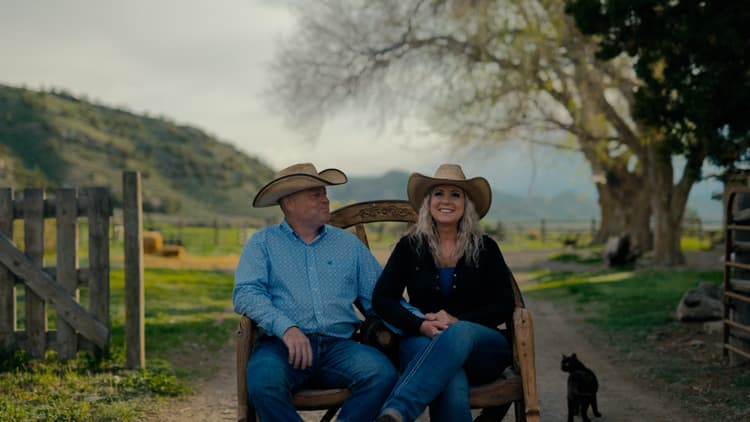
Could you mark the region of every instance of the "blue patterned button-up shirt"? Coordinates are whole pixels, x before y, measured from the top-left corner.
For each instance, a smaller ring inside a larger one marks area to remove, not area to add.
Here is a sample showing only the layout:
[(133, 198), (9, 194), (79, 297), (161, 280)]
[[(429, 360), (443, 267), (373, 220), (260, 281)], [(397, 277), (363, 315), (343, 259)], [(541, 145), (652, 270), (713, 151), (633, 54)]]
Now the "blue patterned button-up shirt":
[(284, 220), (281, 224), (269, 226), (255, 233), (244, 247), (236, 270), (233, 297), (234, 310), (253, 319), (267, 333), (281, 338), (288, 328), (296, 326), (306, 334), (317, 333), (336, 337), (349, 338), (360, 323), (352, 304), (358, 299), (367, 311), (371, 311), (371, 294), (381, 271), (380, 265), (358, 238), (351, 233), (338, 228), (326, 225), (314, 241), (307, 245)]

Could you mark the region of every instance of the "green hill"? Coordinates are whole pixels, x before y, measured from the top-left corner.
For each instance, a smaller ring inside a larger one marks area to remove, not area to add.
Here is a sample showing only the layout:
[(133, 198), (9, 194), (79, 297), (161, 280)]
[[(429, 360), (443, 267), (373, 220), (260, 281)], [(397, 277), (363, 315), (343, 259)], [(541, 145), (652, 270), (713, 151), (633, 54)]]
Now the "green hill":
[(270, 211), (252, 209), (251, 201), (258, 188), (273, 176), (273, 170), (256, 158), (252, 157), (196, 128), (115, 108), (89, 103), (64, 92), (42, 92), (0, 85), (0, 185), (12, 187), (18, 191), (25, 187), (44, 187), (52, 189), (60, 187), (108, 186), (112, 189), (115, 207), (121, 202), (121, 179), (123, 170), (139, 170), (142, 175), (144, 211), (199, 217), (230, 216), (268, 216)]

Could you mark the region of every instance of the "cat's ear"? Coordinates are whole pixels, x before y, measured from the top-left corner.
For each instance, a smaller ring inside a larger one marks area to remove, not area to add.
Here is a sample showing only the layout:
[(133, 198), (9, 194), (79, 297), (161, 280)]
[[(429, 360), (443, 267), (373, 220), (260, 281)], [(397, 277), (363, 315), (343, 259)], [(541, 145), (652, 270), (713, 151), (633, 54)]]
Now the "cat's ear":
[(569, 357), (573, 358), (576, 358), (576, 353), (574, 353)]

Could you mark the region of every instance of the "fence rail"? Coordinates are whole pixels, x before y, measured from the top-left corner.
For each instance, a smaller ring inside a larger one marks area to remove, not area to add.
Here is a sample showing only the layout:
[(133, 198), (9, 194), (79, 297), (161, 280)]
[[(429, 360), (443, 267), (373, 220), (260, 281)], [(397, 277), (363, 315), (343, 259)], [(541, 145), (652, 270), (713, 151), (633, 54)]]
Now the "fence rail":
[[(110, 195), (108, 188), (58, 189), (52, 198), (47, 198), (44, 189), (24, 189), (22, 197), (16, 199), (12, 188), (0, 188), (0, 295), (0, 345), (7, 348), (22, 347), (35, 357), (42, 357), (47, 349), (56, 349), (60, 357), (69, 358), (82, 349), (98, 352), (109, 348), (109, 219), (112, 214)], [(55, 267), (44, 267), (45, 247), (45, 219), (54, 219), (56, 230)], [(88, 225), (88, 268), (78, 268), (78, 218), (86, 218)], [(16, 283), (24, 287), (23, 327), (18, 327)], [(23, 252), (14, 243), (14, 220), (22, 220)], [(48, 305), (55, 306), (57, 331), (48, 329)], [(88, 310), (81, 306), (79, 290), (84, 285), (88, 290)]]

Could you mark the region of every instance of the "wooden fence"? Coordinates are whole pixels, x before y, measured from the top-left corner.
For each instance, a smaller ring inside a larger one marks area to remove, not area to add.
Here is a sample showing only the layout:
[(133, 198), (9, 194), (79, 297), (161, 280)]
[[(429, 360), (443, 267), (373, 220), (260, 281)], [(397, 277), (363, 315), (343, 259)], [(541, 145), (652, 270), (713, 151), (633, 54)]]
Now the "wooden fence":
[(750, 188), (730, 187), (725, 192), (724, 197), (725, 219), (725, 248), (723, 294), (724, 315), (723, 346), (725, 356), (731, 352), (729, 356), (731, 364), (737, 364), (750, 361)]
[[(55, 349), (61, 358), (73, 358), (78, 350), (88, 350), (95, 353), (108, 350), (110, 334), (109, 314), (110, 304), (109, 259), (109, 219), (112, 214), (110, 194), (108, 188), (56, 189), (53, 199), (47, 199), (43, 189), (24, 189), (22, 198), (14, 198), (14, 191), (9, 188), (0, 188), (0, 346), (7, 348), (22, 348), (35, 357), (42, 357), (48, 349)], [(55, 219), (56, 234), (55, 267), (44, 267), (44, 219)], [(88, 268), (78, 268), (78, 217), (88, 218)], [(24, 328), (18, 329), (16, 284), (24, 287)], [(13, 242), (14, 220), (23, 220), (23, 252)], [(57, 330), (48, 330), (48, 305), (54, 306), (57, 317)], [(87, 287), (88, 307), (84, 308), (79, 300), (81, 287)]]

